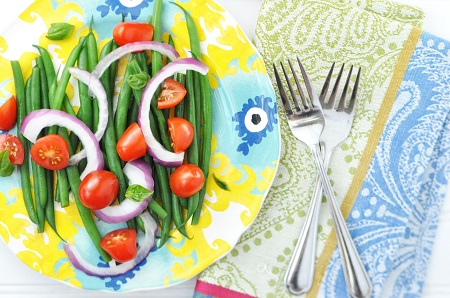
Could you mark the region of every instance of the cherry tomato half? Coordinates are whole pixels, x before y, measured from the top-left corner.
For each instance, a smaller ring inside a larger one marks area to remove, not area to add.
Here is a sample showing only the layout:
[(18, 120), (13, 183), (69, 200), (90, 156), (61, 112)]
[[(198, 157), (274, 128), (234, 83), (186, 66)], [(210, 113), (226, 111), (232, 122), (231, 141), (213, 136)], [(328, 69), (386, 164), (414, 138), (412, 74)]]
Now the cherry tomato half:
[(14, 126), (16, 122), (17, 112), (17, 105), (16, 100), (14, 96), (11, 96), (4, 104), (0, 106), (0, 130), (6, 131), (12, 129)]
[(81, 182), (79, 189), (79, 194), (80, 200), (88, 209), (96, 210), (104, 208), (110, 205), (114, 201), (117, 196), (119, 189), (119, 184), (118, 180), (115, 175), (111, 172), (104, 170), (97, 170), (89, 173)]
[(30, 154), (33, 160), (39, 165), (47, 169), (54, 170), (58, 170), (62, 169), (67, 165), (69, 158), (69, 151), (67, 142), (64, 138), (56, 134), (51, 134), (46, 136), (39, 138), (33, 145), (30, 150)]
[(136, 256), (137, 252), (136, 241), (136, 232), (134, 229), (124, 228), (109, 232), (102, 238), (100, 242), (100, 246), (116, 261), (121, 263), (132, 260)]
[(24, 157), (24, 148), (18, 137), (14, 135), (10, 134), (0, 134), (0, 151), (1, 153), (5, 149), (9, 151), (9, 159), (12, 164), (17, 164), (19, 165), (23, 163)]
[(169, 181), (170, 187), (173, 193), (177, 196), (181, 198), (186, 198), (191, 196), (198, 192), (203, 186), (204, 182), (204, 175), (202, 171), (198, 166), (191, 164), (183, 164), (174, 170), (170, 176)]
[(185, 88), (182, 84), (177, 81), (170, 78), (166, 78), (164, 82), (163, 88), (157, 100), (158, 102), (158, 109), (165, 109), (170, 108), (175, 106), (182, 101), (185, 96), (187, 92)]
[(113, 32), (113, 37), (116, 43), (120, 46), (130, 43), (142, 41), (150, 41), (153, 39), (154, 27), (148, 23), (134, 22), (121, 22), (114, 27)]
[(116, 147), (116, 149), (120, 158), (125, 161), (131, 161), (138, 158), (142, 157), (146, 154), (147, 146), (144, 137), (140, 128), (138, 124), (135, 122), (128, 127), (118, 141)]
[(172, 148), (173, 148), (175, 153), (183, 152), (189, 147), (193, 140), (194, 136), (194, 127), (190, 122), (183, 118), (175, 117), (170, 117), (167, 121), (169, 133), (170, 135)]

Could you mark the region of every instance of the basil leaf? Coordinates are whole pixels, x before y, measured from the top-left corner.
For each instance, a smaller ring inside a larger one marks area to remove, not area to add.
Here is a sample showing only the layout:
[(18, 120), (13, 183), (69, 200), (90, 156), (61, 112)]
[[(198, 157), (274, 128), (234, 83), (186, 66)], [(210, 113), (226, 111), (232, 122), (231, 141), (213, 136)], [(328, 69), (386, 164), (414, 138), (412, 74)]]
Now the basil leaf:
[(132, 89), (137, 90), (143, 90), (147, 84), (150, 79), (150, 75), (146, 72), (142, 71), (139, 73), (128, 76), (128, 83)]
[(215, 182), (219, 187), (220, 188), (226, 191), (230, 191), (229, 187), (228, 187), (227, 183), (217, 178), (215, 174), (212, 175)]
[(74, 25), (66, 23), (52, 23), (47, 33), (47, 38), (51, 40), (62, 40), (68, 37), (72, 32), (74, 28)]
[(131, 184), (127, 189), (125, 195), (125, 197), (137, 202), (140, 202), (144, 200), (153, 194), (153, 190), (149, 190), (142, 186), (137, 184)]
[(12, 165), (9, 159), (9, 151), (5, 149), (1, 152), (0, 153), (0, 176), (5, 177), (9, 176), (13, 173), (15, 168), (14, 165)]

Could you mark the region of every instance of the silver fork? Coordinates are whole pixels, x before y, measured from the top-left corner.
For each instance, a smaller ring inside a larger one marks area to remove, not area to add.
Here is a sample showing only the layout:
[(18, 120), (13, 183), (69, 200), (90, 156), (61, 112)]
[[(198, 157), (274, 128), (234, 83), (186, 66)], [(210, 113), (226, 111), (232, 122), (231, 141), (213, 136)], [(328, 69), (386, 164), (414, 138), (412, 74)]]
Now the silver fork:
[[(353, 70), (353, 66), (351, 66), (340, 98), (336, 101), (336, 97), (343, 73), (344, 67), (344, 63), (342, 66), (335, 81), (334, 86), (329, 99), (325, 102), (325, 97), (329, 88), (335, 64), (333, 63), (326, 80), (319, 98), (326, 121), (320, 140), (321, 150), (324, 157), (324, 166), (327, 168), (333, 152), (349, 135), (353, 121), (356, 98), (361, 72), (361, 68), (359, 68), (348, 105), (345, 105), (347, 95)], [(318, 222), (322, 192), (320, 180), (317, 180), (309, 210), (305, 222), (285, 276), (285, 283), (291, 293), (300, 294), (308, 292), (312, 285), (314, 273)], [(332, 208), (339, 205), (330, 203)], [(334, 212), (340, 212), (334, 208)], [(355, 292), (353, 289), (348, 292)]]
[[(289, 125), (295, 137), (306, 144), (310, 148), (317, 166), (320, 180), (326, 195), (332, 205), (332, 216), (335, 226), (348, 292), (353, 297), (368, 297), (371, 293), (371, 284), (367, 274), (358, 254), (337, 203), (323, 163), (319, 145), (324, 128), (330, 126), (325, 124), (325, 118), (331, 117), (335, 119), (343, 110), (350, 115), (354, 110), (354, 101), (347, 108), (341, 103), (336, 114), (331, 110), (334, 100), (326, 103), (318, 98), (313, 89), (309, 78), (299, 58), (297, 58), (309, 97), (310, 103), (306, 100), (292, 63), (288, 61), (303, 107), (299, 105), (295, 91), (290, 82), (288, 74), (282, 63), (280, 63), (296, 110), (293, 111), (275, 64), (274, 67), (276, 80)], [(316, 244), (318, 214), (311, 210), (307, 216), (305, 227), (294, 253), (285, 278), (286, 287), (294, 294), (304, 293), (310, 289), (314, 272), (315, 242)], [(330, 120), (338, 125), (331, 129), (327, 128), (326, 134), (332, 133), (337, 134), (343, 133), (338, 129), (345, 129), (353, 121), (344, 121)], [(320, 183), (316, 188), (310, 209), (317, 209), (316, 205), (320, 205), (321, 190)], [(325, 158), (328, 163), (332, 150), (328, 150)], [(329, 143), (324, 145), (333, 149), (336, 145)], [(333, 98), (337, 90), (336, 86), (332, 96)], [(348, 88), (349, 78), (344, 89)], [(321, 101), (324, 105), (324, 110), (321, 109)], [(342, 125), (342, 122), (351, 122)], [(330, 71), (328, 82), (331, 77)]]

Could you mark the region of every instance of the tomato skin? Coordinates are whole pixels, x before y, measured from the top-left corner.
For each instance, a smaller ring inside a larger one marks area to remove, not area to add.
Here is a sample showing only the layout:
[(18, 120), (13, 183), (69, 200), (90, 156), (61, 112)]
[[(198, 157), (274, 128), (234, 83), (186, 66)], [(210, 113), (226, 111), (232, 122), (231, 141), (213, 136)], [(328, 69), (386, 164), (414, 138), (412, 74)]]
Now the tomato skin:
[(0, 106), (0, 130), (7, 131), (13, 128), (16, 122), (17, 114), (17, 105), (16, 100), (14, 96), (11, 96), (4, 104)]
[(69, 149), (66, 140), (62, 137), (56, 134), (51, 134), (40, 138), (33, 144), (30, 150), (30, 154), (33, 160), (39, 165), (47, 169), (52, 170), (59, 170), (64, 168), (68, 164), (69, 156)]
[(142, 41), (150, 41), (153, 39), (154, 27), (148, 23), (136, 22), (121, 22), (114, 27), (113, 32), (113, 37), (116, 43), (120, 46), (130, 43)]
[(202, 171), (198, 166), (191, 164), (183, 164), (174, 170), (170, 176), (169, 181), (170, 187), (173, 193), (177, 196), (181, 198), (186, 198), (191, 196), (198, 192), (203, 186), (204, 182), (204, 175)]
[(92, 210), (96, 210), (104, 208), (110, 205), (114, 201), (117, 196), (119, 189), (119, 184), (118, 180), (115, 175), (111, 172), (104, 170), (97, 170), (89, 173), (81, 182), (79, 189), (79, 193), (80, 201), (88, 208)]
[(116, 149), (120, 158), (125, 161), (131, 161), (141, 157), (146, 154), (147, 146), (144, 137), (140, 128), (138, 124), (135, 122), (128, 127), (118, 141), (116, 147)]
[(194, 136), (194, 128), (192, 124), (184, 118), (176, 117), (172, 117), (167, 120), (169, 133), (170, 135), (172, 148), (173, 148), (175, 153), (179, 153), (185, 151), (189, 147), (193, 140)]
[(159, 105), (157, 105), (158, 109), (165, 109), (170, 108), (175, 106), (183, 100), (187, 92), (184, 86), (179, 82), (170, 78), (166, 78), (164, 82), (163, 88), (157, 100)]
[(100, 242), (100, 246), (116, 261), (121, 263), (132, 260), (136, 256), (137, 252), (136, 241), (136, 232), (134, 229), (124, 228), (112, 231), (108, 233), (102, 238)]
[(24, 158), (24, 149), (23, 145), (20, 141), (20, 140), (17, 136), (10, 134), (0, 134), (0, 152), (6, 149), (7, 150), (9, 151), (9, 159), (12, 164), (22, 165)]

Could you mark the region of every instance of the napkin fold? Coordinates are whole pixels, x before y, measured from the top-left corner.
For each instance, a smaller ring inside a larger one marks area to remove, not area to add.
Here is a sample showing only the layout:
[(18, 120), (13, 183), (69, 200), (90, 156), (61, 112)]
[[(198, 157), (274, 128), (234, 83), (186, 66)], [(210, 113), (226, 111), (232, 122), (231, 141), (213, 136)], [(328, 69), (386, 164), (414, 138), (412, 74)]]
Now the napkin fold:
[[(299, 56), (311, 76), (316, 90), (320, 90), (332, 62), (352, 64), (363, 68), (355, 118), (350, 137), (335, 152), (329, 166), (329, 177), (353, 238), (373, 284), (373, 297), (389, 297), (420, 296), (424, 282), (438, 222), (439, 211), (446, 193), (450, 155), (450, 116), (450, 43), (420, 30), (425, 15), (420, 9), (388, 1), (319, 0), (268, 0), (263, 3), (258, 20), (255, 43), (265, 62), (269, 74), (273, 80), (272, 63)], [(316, 176), (316, 169), (307, 148), (292, 136), (281, 109), (279, 115), (282, 140), (282, 154), (275, 180), (257, 218), (232, 251), (199, 275), (196, 288), (196, 297), (290, 297), (283, 283), (285, 273), (309, 207)], [(314, 285), (308, 296), (315, 297), (347, 297), (342, 267), (328, 207), (324, 200), (320, 217), (316, 271)]]

